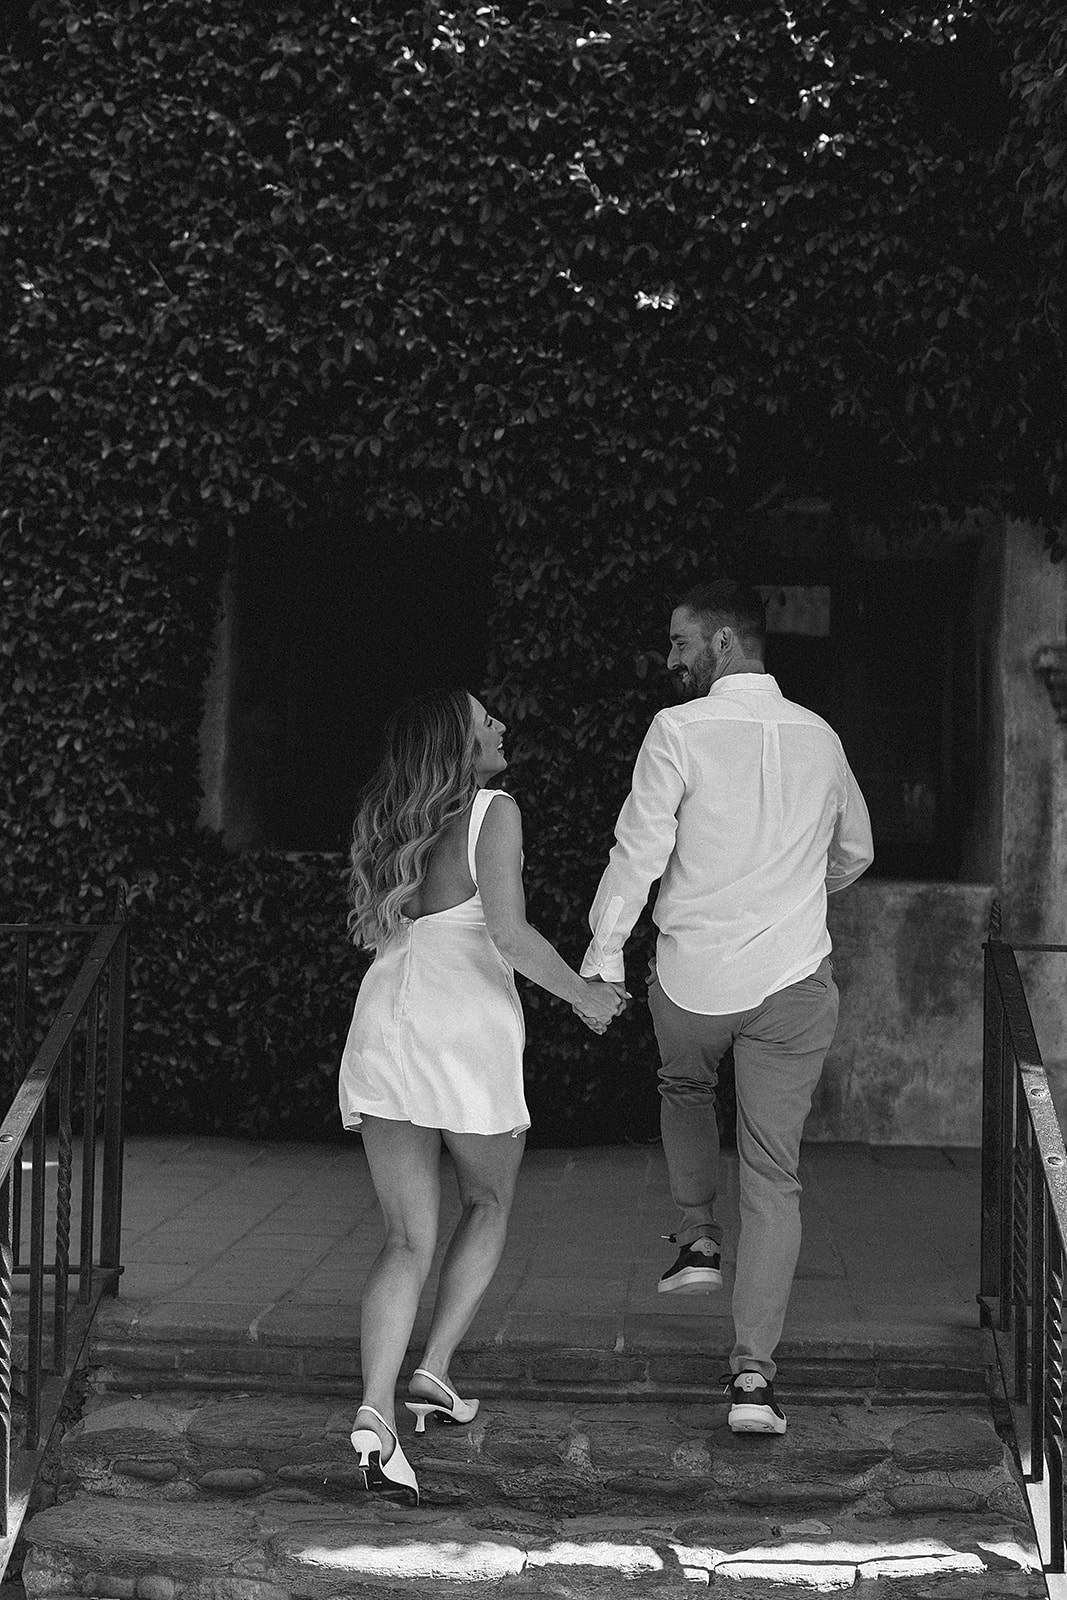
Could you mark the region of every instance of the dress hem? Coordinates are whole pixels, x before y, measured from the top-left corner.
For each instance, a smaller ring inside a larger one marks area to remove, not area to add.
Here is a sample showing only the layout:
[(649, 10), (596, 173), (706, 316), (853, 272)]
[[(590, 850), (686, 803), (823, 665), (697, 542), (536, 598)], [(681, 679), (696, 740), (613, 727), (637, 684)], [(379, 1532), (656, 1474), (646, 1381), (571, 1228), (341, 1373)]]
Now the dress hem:
[[(391, 1117), (375, 1112), (367, 1115), (377, 1116), (384, 1120), (408, 1123), (413, 1126), (431, 1129), (435, 1131), (462, 1134), (475, 1134), (485, 1137), (497, 1137), (506, 1132), (513, 1138), (529, 1130), (533, 1123), (529, 1121), (515, 1125), (509, 1125), (497, 1130), (450, 1128), (442, 1124), (425, 1124), (408, 1117)], [(363, 1118), (360, 1114), (351, 1113), (349, 1119), (342, 1119), (343, 1131), (356, 1133), (360, 1131)]]

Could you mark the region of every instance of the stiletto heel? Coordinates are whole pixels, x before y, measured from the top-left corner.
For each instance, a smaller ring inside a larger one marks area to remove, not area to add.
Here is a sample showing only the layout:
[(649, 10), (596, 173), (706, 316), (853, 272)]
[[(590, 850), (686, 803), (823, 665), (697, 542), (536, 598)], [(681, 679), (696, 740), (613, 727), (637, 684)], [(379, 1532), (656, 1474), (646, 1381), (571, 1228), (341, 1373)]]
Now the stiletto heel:
[(440, 1409), (432, 1403), (407, 1401), (404, 1406), (416, 1417), (415, 1430), (416, 1435), (424, 1433), (425, 1429), (426, 1417)]
[(352, 1446), (357, 1456), (357, 1465), (362, 1472), (365, 1488), (370, 1491), (401, 1490), (416, 1507), (419, 1503), (419, 1491), (416, 1476), (403, 1451), (395, 1431), (375, 1409), (368, 1405), (361, 1405), (357, 1411), (357, 1419), (360, 1412), (367, 1412), (377, 1420), (394, 1441), (394, 1446), (387, 1459), (382, 1461), (382, 1443), (375, 1429), (355, 1427), (350, 1436)]
[(454, 1425), (466, 1425), (473, 1421), (479, 1410), (479, 1400), (462, 1400), (450, 1386), (427, 1369), (417, 1368), (414, 1374), (428, 1379), (450, 1398), (449, 1406), (421, 1399), (405, 1402), (405, 1406), (416, 1418), (415, 1434), (425, 1433), (426, 1418), (434, 1414), (442, 1422)]

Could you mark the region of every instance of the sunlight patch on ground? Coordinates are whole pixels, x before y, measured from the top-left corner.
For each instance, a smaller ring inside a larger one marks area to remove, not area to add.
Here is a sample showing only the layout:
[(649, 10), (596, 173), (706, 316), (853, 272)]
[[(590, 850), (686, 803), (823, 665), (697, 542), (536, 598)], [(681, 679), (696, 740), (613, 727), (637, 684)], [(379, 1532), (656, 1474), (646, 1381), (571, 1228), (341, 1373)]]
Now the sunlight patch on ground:
[(514, 1546), (489, 1540), (467, 1540), (451, 1539), (421, 1540), (412, 1538), (403, 1542), (365, 1542), (308, 1544), (291, 1551), (291, 1557), (303, 1565), (369, 1577), (433, 1578), (453, 1580), (494, 1581), (519, 1575), (526, 1565), (526, 1552)]
[(624, 1544), (607, 1541), (592, 1541), (585, 1543), (564, 1540), (556, 1542), (544, 1549), (529, 1551), (527, 1567), (578, 1566), (608, 1569), (630, 1577), (664, 1570), (664, 1560), (651, 1546), (642, 1544)]

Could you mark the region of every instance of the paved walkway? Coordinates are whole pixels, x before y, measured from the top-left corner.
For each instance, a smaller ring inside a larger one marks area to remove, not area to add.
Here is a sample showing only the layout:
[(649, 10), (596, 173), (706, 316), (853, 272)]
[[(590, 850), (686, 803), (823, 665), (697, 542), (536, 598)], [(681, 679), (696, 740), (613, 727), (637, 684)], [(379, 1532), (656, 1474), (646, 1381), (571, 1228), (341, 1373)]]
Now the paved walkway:
[[(109, 1349), (153, 1342), (187, 1347), (244, 1343), (248, 1372), (273, 1370), (267, 1352), (297, 1345), (333, 1352), (307, 1375), (342, 1379), (358, 1375), (356, 1341), (361, 1284), (380, 1243), (380, 1224), (361, 1143), (317, 1146), (208, 1139), (132, 1138), (127, 1145), (124, 1205), (124, 1276), (119, 1300), (104, 1302), (96, 1331), (97, 1359), (107, 1364)], [(589, 1354), (569, 1371), (574, 1381), (612, 1375), (605, 1364), (636, 1350), (672, 1355), (703, 1351), (718, 1372), (730, 1346), (730, 1264), (737, 1212), (735, 1160), (725, 1156), (726, 1288), (711, 1298), (658, 1295), (657, 1278), (674, 1253), (662, 1238), (674, 1221), (661, 1150), (655, 1146), (533, 1151), (525, 1158), (506, 1256), (467, 1340), (468, 1346), (501, 1353), (548, 1347)], [(804, 1242), (781, 1355), (781, 1380), (798, 1379), (806, 1358), (867, 1357), (874, 1351), (928, 1350), (950, 1360), (977, 1340), (979, 1157), (977, 1151), (812, 1144), (802, 1158)], [(445, 1171), (442, 1236), (457, 1213), (454, 1181)], [(419, 1321), (425, 1321), (434, 1284), (431, 1277)]]

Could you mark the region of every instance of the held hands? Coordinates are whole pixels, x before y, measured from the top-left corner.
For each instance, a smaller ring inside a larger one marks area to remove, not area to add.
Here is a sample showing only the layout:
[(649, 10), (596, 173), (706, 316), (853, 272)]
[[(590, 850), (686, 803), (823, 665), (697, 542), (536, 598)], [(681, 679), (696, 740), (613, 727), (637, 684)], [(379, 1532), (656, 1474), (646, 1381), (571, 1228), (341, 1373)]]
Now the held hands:
[(574, 1004), (572, 1009), (595, 1034), (603, 1034), (613, 1019), (625, 1010), (630, 997), (622, 983), (610, 983), (598, 978), (588, 978), (584, 980), (586, 993), (582, 1001)]

